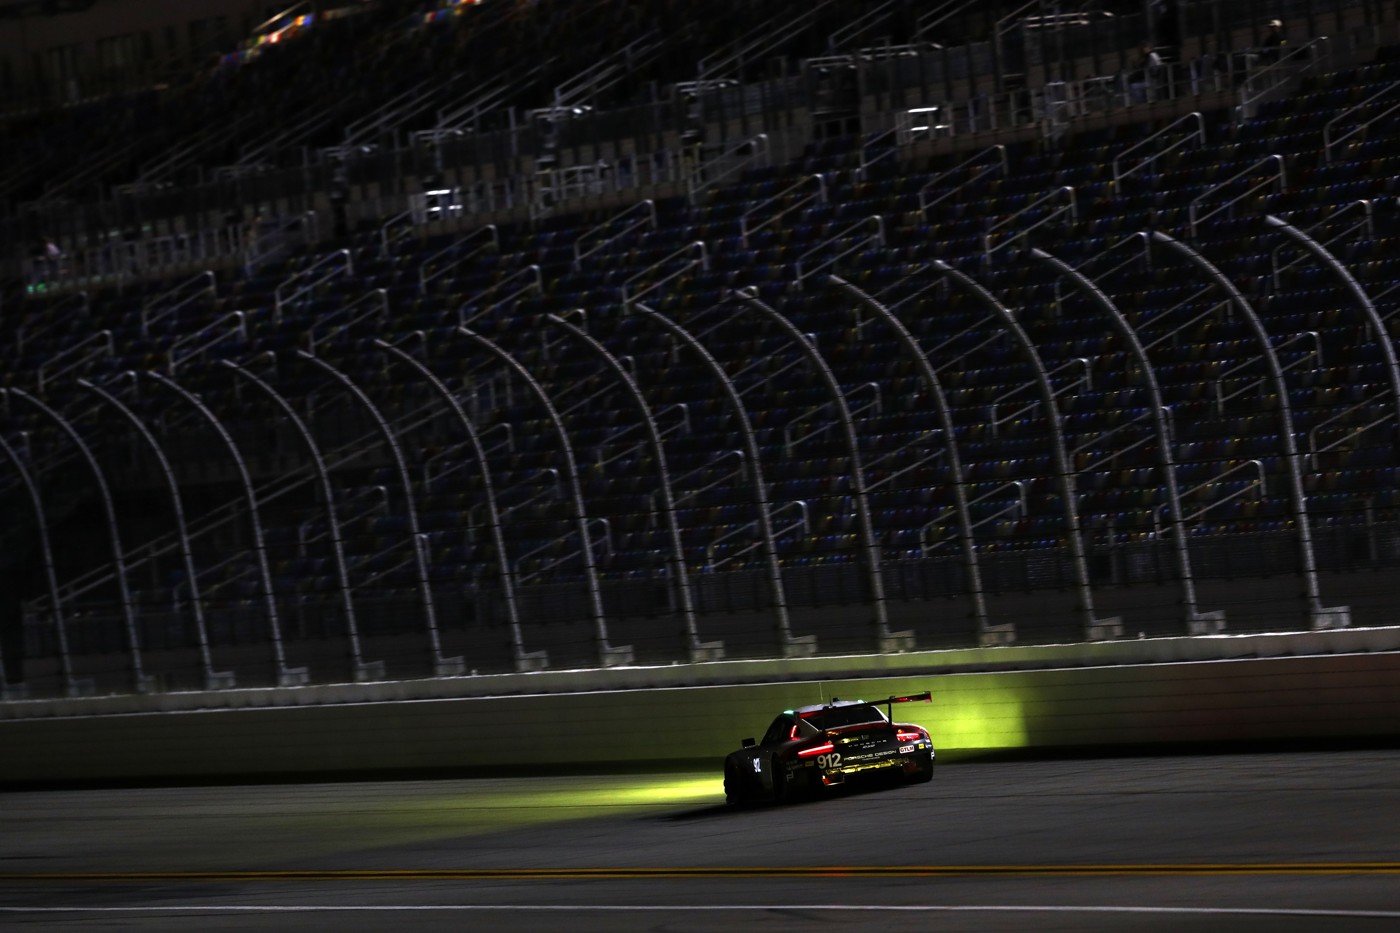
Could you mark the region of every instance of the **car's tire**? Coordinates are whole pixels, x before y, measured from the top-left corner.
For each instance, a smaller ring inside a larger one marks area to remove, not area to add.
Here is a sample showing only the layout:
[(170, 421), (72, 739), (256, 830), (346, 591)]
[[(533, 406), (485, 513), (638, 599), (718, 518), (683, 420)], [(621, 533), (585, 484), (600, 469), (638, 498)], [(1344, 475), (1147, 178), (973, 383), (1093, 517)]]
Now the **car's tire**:
[(726, 804), (732, 806), (739, 806), (746, 802), (742, 780), (737, 768), (730, 762), (726, 762), (724, 772), (724, 787)]
[(932, 781), (934, 764), (933, 757), (930, 755), (921, 757), (917, 770), (910, 776), (909, 783), (926, 783)]
[(772, 801), (776, 804), (782, 804), (791, 799), (794, 790), (787, 777), (786, 768), (783, 762), (775, 755), (769, 759), (772, 776)]

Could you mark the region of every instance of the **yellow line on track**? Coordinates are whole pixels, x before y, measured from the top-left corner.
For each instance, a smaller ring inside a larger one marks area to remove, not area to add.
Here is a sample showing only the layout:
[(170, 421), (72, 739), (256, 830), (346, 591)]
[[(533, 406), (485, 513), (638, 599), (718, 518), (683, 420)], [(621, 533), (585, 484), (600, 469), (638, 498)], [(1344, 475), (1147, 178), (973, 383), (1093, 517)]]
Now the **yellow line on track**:
[(924, 878), (954, 876), (1053, 876), (1400, 875), (1400, 862), (1306, 862), (1298, 863), (1197, 863), (989, 865), (656, 867), (372, 869), (316, 870), (69, 872), (0, 872), (0, 882), (231, 882), (276, 881), (547, 880), (725, 878)]

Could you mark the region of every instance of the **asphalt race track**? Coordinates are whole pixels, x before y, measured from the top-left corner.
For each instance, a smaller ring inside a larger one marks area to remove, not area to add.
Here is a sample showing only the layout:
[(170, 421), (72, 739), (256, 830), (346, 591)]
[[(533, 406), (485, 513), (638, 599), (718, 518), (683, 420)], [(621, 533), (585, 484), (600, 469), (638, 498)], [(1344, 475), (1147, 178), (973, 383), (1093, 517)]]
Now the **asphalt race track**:
[(942, 764), (931, 784), (864, 791), (788, 806), (729, 811), (721, 803), (718, 774), (700, 774), (23, 792), (0, 794), (0, 928), (188, 930), (282, 929), (661, 930), (807, 930), (838, 924), (886, 930), (1379, 930), (1400, 928), (1400, 750)]

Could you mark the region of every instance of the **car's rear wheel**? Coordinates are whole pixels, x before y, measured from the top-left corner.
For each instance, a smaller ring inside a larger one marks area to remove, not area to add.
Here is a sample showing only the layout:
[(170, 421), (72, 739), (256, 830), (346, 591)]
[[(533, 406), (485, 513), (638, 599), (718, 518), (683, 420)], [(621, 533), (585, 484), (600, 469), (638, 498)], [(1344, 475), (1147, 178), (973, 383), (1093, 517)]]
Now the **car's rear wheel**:
[(934, 763), (931, 755), (920, 757), (917, 768), (910, 778), (910, 783), (926, 783), (932, 780)]

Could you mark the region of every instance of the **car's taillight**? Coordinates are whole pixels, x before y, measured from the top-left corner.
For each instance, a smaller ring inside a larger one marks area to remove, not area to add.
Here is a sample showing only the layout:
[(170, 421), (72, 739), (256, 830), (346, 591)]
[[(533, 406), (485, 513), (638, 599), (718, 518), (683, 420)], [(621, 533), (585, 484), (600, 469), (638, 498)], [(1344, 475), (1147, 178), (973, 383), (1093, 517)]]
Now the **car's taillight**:
[(834, 747), (833, 743), (828, 741), (816, 746), (801, 750), (797, 753), (799, 757), (808, 757), (833, 751)]
[(925, 738), (925, 734), (921, 731), (914, 731), (901, 729), (896, 732), (897, 741), (904, 742), (910, 742), (919, 740)]

